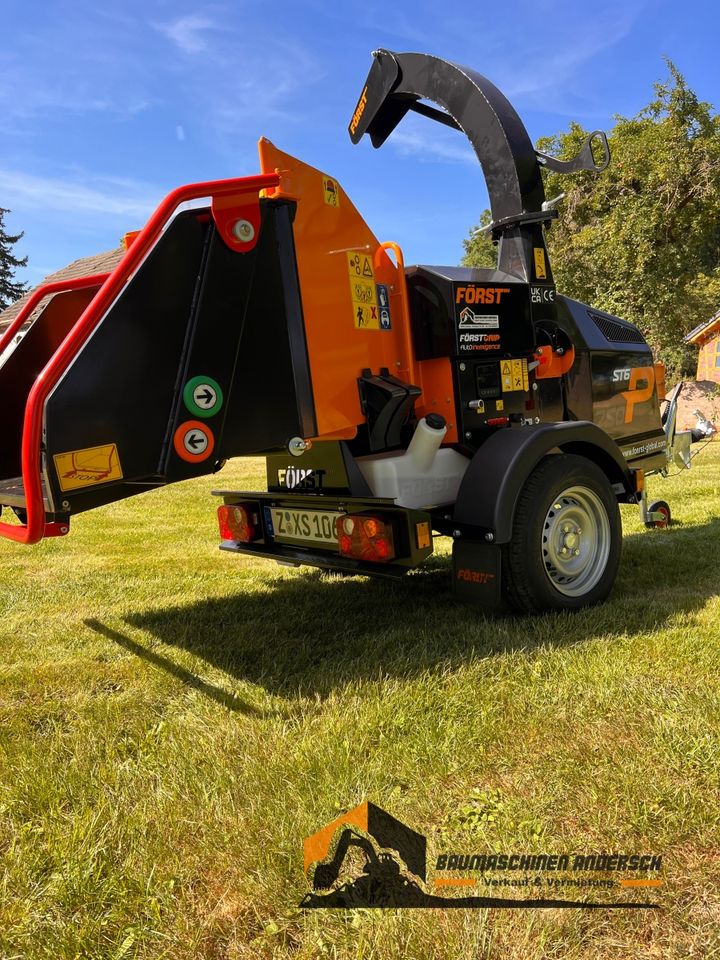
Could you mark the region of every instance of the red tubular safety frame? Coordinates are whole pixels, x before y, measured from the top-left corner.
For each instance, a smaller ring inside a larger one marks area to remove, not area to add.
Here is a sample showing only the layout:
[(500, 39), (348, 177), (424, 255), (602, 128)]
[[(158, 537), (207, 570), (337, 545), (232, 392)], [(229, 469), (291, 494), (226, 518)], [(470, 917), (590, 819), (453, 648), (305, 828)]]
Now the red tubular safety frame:
[(45, 401), (96, 326), (133, 275), (158, 238), (168, 220), (181, 203), (208, 197), (214, 199), (253, 194), (257, 204), (260, 191), (275, 187), (280, 183), (278, 174), (265, 174), (251, 177), (203, 182), (181, 186), (168, 194), (149, 219), (114, 270), (109, 274), (46, 285), (33, 293), (17, 317), (0, 340), (0, 351), (6, 346), (44, 296), (101, 283), (100, 288), (41, 372), (30, 391), (25, 410), (21, 453), (22, 475), (26, 505), (26, 523), (22, 525), (0, 523), (0, 536), (25, 544), (37, 543), (46, 535), (60, 535), (67, 532), (67, 526), (56, 523), (46, 524), (40, 463), (40, 452)]

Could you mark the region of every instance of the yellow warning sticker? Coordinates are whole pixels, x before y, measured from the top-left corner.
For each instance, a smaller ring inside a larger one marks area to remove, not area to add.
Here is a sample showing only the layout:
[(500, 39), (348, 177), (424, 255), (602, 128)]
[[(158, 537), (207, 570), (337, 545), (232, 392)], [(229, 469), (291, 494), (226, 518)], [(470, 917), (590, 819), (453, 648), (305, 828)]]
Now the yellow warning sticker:
[(496, 400), (495, 403), (496, 412), (500, 412), (504, 411), (504, 401), (502, 400)]
[(348, 261), (348, 270), (354, 322), (355, 327), (359, 329), (380, 329), (380, 312), (378, 308), (377, 293), (371, 256), (350, 251), (347, 255)]
[(502, 393), (511, 392), (513, 388), (512, 385), (512, 366), (511, 361), (504, 361), (500, 363), (501, 369)]
[(523, 387), (523, 360), (512, 360), (512, 375), (513, 391), (522, 391)]
[(325, 203), (336, 208), (339, 207), (339, 184), (332, 178), (327, 176), (323, 176), (323, 185), (324, 199)]
[(534, 258), (536, 278), (538, 280), (547, 278), (545, 252), (543, 248), (533, 248), (534, 252)]
[(527, 392), (529, 389), (529, 381), (527, 363), (526, 359), (514, 359), (501, 362), (501, 373), (502, 389), (503, 393), (512, 392)]
[(66, 491), (121, 479), (123, 476), (116, 444), (112, 443), (55, 455), (53, 458), (61, 490)]

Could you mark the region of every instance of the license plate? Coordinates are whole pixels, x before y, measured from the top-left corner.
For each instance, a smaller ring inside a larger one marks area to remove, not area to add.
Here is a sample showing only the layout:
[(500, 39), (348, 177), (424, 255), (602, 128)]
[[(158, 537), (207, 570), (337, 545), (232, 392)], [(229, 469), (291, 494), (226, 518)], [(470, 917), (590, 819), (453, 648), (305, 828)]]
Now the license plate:
[(321, 542), (333, 547), (337, 545), (336, 520), (341, 514), (337, 512), (324, 512), (309, 510), (302, 510), (283, 508), (272, 508), (272, 517), (275, 539), (282, 542)]

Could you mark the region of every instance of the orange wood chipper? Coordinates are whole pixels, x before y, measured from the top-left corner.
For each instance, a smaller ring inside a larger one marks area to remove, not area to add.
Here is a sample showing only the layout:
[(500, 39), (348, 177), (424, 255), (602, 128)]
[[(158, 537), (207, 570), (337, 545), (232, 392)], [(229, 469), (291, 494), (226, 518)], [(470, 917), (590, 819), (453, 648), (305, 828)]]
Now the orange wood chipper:
[(580, 607), (606, 598), (616, 577), (622, 543), (618, 503), (638, 503), (648, 525), (669, 522), (667, 504), (646, 502), (645, 477), (689, 462), (685, 435), (675, 434), (673, 410), (661, 417), (662, 371), (636, 326), (557, 293), (543, 233), (559, 212), (544, 197), (542, 171), (603, 170), (609, 161), (606, 137), (594, 132), (575, 159), (562, 161), (536, 151), (511, 103), (484, 76), (436, 57), (379, 50), (348, 126), (354, 143), (367, 133), (378, 148), (410, 110), (467, 135), (487, 181), (498, 259), (496, 270), (405, 264), (397, 244), (378, 241), (336, 179), (259, 140), (260, 174), (179, 187), (163, 201), (112, 272), (37, 289), (0, 341), (0, 406), (4, 419), (0, 457), (1, 535), (27, 544), (68, 533), (73, 515), (164, 485), (218, 471), (229, 457), (266, 456), (267, 491), (220, 491), (219, 520), (223, 550), (354, 573), (399, 577), (431, 555), (436, 535), (453, 537), (452, 579), (457, 595), (491, 609), (506, 601), (520, 610)]

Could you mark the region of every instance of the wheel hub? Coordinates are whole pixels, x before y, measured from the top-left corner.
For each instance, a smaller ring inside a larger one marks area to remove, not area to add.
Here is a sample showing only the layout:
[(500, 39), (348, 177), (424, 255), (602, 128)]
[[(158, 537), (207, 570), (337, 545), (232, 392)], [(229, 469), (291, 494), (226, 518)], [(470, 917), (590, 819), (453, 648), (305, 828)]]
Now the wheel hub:
[(573, 550), (578, 545), (580, 536), (578, 528), (576, 528), (574, 532), (563, 534), (563, 543), (564, 547)]
[(610, 549), (610, 524), (605, 507), (595, 492), (587, 487), (575, 486), (566, 489), (556, 497), (547, 512), (543, 527), (542, 543), (543, 559), (546, 573), (557, 590), (567, 596), (581, 596), (591, 591), (600, 579), (607, 563)]

